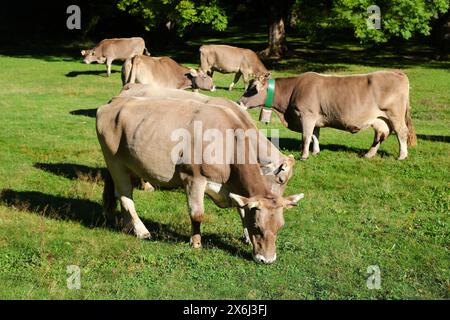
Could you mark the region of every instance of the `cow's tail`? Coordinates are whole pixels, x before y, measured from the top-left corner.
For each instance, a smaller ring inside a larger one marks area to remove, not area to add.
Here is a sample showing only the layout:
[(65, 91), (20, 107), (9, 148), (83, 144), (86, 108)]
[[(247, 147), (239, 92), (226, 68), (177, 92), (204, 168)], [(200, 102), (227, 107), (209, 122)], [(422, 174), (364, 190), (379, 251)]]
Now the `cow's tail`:
[(143, 54), (148, 55), (146, 56), (151, 56), (151, 55), (147, 48), (145, 47), (144, 46)]
[(115, 189), (113, 180), (109, 171), (107, 169), (106, 172), (104, 179), (103, 202), (103, 211), (105, 218), (107, 222), (114, 222), (115, 211), (117, 207), (117, 200), (115, 196)]
[(132, 59), (128, 58), (124, 63), (122, 66), (121, 74), (122, 82), (123, 86), (130, 82), (130, 75), (132, 67)]
[(411, 114), (411, 110), (409, 100), (409, 98), (407, 104), (406, 109), (405, 120), (408, 130), (407, 144), (410, 146), (414, 146), (417, 145), (417, 141), (416, 132), (412, 122)]

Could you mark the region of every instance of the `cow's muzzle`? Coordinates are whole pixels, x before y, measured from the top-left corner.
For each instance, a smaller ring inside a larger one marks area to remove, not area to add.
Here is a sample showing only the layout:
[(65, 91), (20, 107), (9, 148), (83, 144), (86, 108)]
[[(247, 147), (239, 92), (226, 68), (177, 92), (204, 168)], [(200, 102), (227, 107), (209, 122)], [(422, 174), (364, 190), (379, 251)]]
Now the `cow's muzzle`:
[(253, 255), (253, 259), (257, 262), (260, 263), (269, 264), (273, 263), (276, 259), (276, 252), (273, 257), (268, 259), (269, 258), (265, 258), (263, 255), (257, 254), (258, 255)]

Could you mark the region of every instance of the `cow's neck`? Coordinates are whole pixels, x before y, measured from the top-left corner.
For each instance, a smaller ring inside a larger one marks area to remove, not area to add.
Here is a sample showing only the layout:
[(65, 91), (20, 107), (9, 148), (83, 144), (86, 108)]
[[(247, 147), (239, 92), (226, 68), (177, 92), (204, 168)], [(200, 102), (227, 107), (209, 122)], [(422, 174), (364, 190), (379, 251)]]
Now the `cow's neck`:
[(262, 196), (266, 196), (271, 194), (264, 179), (262, 175), (258, 164), (235, 164), (232, 169), (232, 185), (233, 192), (235, 192), (246, 197)]
[(179, 84), (178, 89), (182, 89), (182, 90), (186, 89), (193, 88), (193, 83), (192, 78), (188, 77), (187, 74), (189, 73), (190, 69), (182, 66), (181, 65), (179, 71), (180, 75), (181, 75)]
[(281, 78), (277, 78), (276, 80), (275, 78), (275, 88), (273, 101), (272, 108), (279, 113), (284, 114), (288, 108), (290, 99), (292, 94), (293, 88), (292, 84), (286, 79)]

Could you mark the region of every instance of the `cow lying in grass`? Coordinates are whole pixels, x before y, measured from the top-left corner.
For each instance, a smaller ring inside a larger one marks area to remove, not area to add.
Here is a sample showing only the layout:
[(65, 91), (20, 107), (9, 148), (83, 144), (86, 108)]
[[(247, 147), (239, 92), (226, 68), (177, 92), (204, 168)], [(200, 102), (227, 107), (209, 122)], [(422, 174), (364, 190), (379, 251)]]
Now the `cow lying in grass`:
[(198, 71), (194, 69), (185, 67), (179, 64), (174, 60), (169, 57), (150, 57), (143, 55), (138, 55), (131, 59), (126, 60), (122, 67), (122, 81), (123, 85), (130, 83), (131, 84), (138, 83), (150, 85), (154, 87), (180, 89), (200, 89), (214, 91), (215, 89), (212, 78), (200, 70)]
[[(112, 178), (105, 181), (104, 200), (105, 213), (110, 214), (114, 212), (116, 194), (120, 201), (123, 215), (120, 222), (126, 231), (132, 231), (140, 238), (147, 238), (151, 235), (137, 215), (132, 198), (132, 176), (140, 177), (153, 184), (164, 187), (172, 187), (183, 186), (186, 190), (192, 227), (191, 244), (196, 248), (201, 247), (200, 225), (204, 214), (203, 198), (206, 192), (219, 207), (228, 207), (237, 206), (245, 211), (244, 220), (253, 248), (254, 259), (259, 262), (270, 263), (276, 260), (276, 248), (275, 244), (277, 232), (284, 224), (283, 209), (292, 207), (302, 198), (303, 193), (283, 198), (272, 192), (262, 173), (253, 148), (259, 144), (253, 140), (257, 136), (235, 134), (222, 145), (198, 135), (196, 127), (199, 123), (205, 130), (213, 129), (222, 133), (228, 137), (227, 129), (234, 133), (247, 127), (245, 121), (229, 108), (224, 106), (207, 104), (192, 100), (117, 97), (109, 104), (98, 108), (96, 125), (98, 137), (108, 169)], [(180, 130), (191, 138), (184, 141), (189, 149), (179, 149), (179, 141), (172, 135)], [(196, 152), (198, 145), (205, 151), (213, 145), (214, 153), (225, 155), (212, 161), (205, 154)]]
[[(409, 82), (407, 76), (401, 71), (380, 71), (371, 73), (358, 75), (324, 75), (312, 72), (308, 72), (296, 77), (280, 78), (272, 80), (262, 77), (253, 81), (239, 101), (243, 105), (249, 108), (265, 105), (274, 109), (285, 126), (294, 131), (302, 132), (303, 140), (302, 160), (306, 160), (309, 155), (309, 147), (312, 139), (313, 143), (313, 154), (319, 154), (319, 127), (329, 127), (348, 131), (355, 133), (364, 128), (371, 127), (375, 130), (375, 136), (372, 146), (364, 156), (368, 158), (375, 156), (380, 145), (389, 135), (393, 131), (397, 134), (400, 150), (398, 160), (402, 160), (408, 157), (407, 145), (416, 145), (415, 131), (412, 122), (409, 101)], [(275, 81), (271, 85), (272, 89), (268, 86), (270, 81)]]

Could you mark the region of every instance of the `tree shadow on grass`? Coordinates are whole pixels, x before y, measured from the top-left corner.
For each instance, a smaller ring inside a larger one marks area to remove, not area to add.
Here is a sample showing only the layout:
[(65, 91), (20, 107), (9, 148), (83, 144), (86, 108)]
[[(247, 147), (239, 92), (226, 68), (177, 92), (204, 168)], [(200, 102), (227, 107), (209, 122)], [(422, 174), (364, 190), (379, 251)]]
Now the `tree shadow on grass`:
[[(95, 202), (85, 199), (70, 198), (51, 195), (35, 191), (17, 191), (9, 189), (3, 189), (0, 193), (0, 204), (15, 208), (19, 210), (34, 213), (47, 218), (66, 221), (69, 220), (78, 222), (89, 228), (103, 228), (119, 232), (118, 228), (106, 222), (102, 212), (102, 206)], [(172, 225), (157, 222), (144, 218), (141, 219), (151, 234), (151, 241), (160, 241), (176, 243), (181, 242), (189, 242), (190, 236), (186, 233), (181, 233), (175, 230)], [(240, 248), (233, 245), (231, 236), (222, 236), (215, 234), (203, 234), (203, 241), (208, 247), (221, 249), (233, 255), (249, 260), (251, 260), (251, 255), (247, 250), (243, 252)]]
[[(370, 146), (367, 147), (367, 149), (363, 149), (359, 148), (336, 144), (320, 144), (321, 151), (326, 150), (337, 152), (351, 152), (356, 154), (362, 156), (367, 152)], [(301, 141), (293, 138), (279, 138), (279, 149), (285, 149), (291, 151), (301, 151), (302, 145)], [(378, 150), (377, 154), (382, 157), (391, 156), (391, 154), (387, 152), (382, 150)]]
[[(80, 75), (103, 75), (106, 77), (107, 72), (105, 71), (107, 70), (86, 70), (84, 71), (71, 71), (65, 74), (66, 77), (76, 77)], [(118, 70), (111, 70), (111, 73), (120, 73), (120, 71)]]
[(431, 135), (417, 134), (417, 138), (422, 140), (438, 142), (443, 142), (450, 143), (450, 136), (436, 135)]
[(76, 110), (70, 111), (70, 114), (73, 115), (77, 115), (84, 116), (88, 117), (95, 118), (96, 116), (97, 109), (80, 109)]

